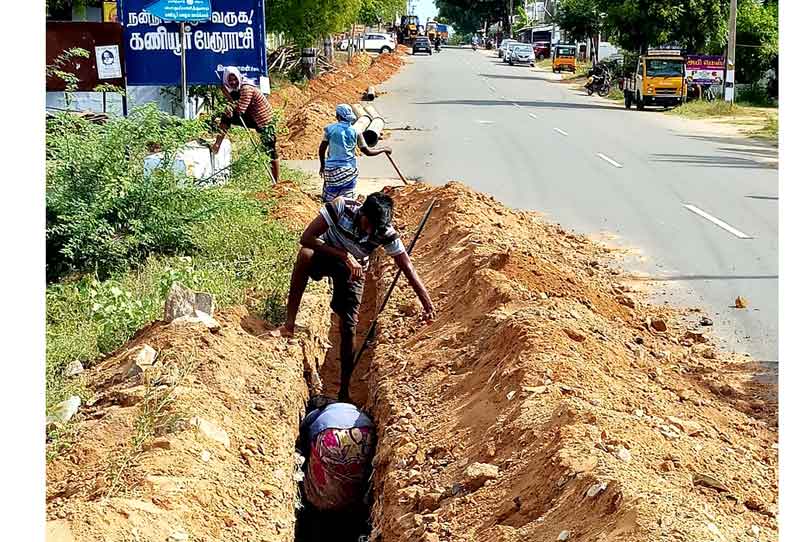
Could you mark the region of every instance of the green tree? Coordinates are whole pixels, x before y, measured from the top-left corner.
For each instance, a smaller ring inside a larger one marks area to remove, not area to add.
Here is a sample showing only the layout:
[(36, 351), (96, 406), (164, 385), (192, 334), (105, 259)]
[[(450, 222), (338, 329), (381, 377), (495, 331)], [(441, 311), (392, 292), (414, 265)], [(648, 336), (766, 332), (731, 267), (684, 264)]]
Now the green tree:
[(270, 31), (282, 32), (300, 47), (313, 47), (319, 39), (327, 35), (343, 31), (356, 21), (361, 5), (361, 0), (268, 0), (266, 6), (268, 17), (268, 27)]
[(361, 0), (361, 5), (358, 15), (358, 22), (369, 25), (381, 24), (387, 21), (393, 21), (396, 15), (400, 14), (405, 9), (405, 4), (404, 0)]

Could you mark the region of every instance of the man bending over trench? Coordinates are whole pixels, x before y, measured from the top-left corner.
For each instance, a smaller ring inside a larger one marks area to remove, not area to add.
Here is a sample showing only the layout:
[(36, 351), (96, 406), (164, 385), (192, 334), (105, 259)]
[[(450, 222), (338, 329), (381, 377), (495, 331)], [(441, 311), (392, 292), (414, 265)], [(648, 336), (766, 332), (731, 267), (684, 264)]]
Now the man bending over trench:
[(353, 199), (338, 197), (324, 204), (318, 216), (307, 226), (300, 239), (301, 246), (292, 274), (285, 324), (273, 332), (274, 336), (290, 337), (294, 334), (296, 315), (309, 278), (318, 281), (325, 277), (331, 277), (333, 286), (331, 308), (341, 319), (340, 331), (341, 339), (340, 351), (341, 383), (338, 398), (345, 403), (349, 401), (349, 385), (353, 370), (354, 340), (364, 285), (364, 276), (368, 268), (370, 254), (381, 245), (403, 272), (423, 306), (425, 319), (433, 320), (434, 308), (427, 291), (417, 274), (398, 234), (392, 225), (393, 199), (382, 191), (368, 195), (363, 204)]

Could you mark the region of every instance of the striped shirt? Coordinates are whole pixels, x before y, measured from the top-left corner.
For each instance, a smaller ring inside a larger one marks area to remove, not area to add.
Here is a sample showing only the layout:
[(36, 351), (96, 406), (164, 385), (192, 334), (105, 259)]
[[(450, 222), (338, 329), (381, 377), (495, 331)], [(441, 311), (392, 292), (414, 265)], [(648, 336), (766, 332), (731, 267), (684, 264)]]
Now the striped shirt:
[(321, 236), (322, 240), (330, 246), (343, 249), (354, 256), (362, 265), (367, 266), (369, 255), (381, 245), (389, 256), (396, 256), (406, 251), (397, 231), (391, 225), (383, 235), (371, 237), (357, 226), (357, 221), (362, 204), (351, 198), (338, 197), (333, 200), (324, 204), (320, 210), (320, 214), (328, 225), (328, 230)]
[(240, 97), (234, 110), (237, 113), (241, 116), (245, 115), (253, 119), (256, 124), (256, 129), (261, 129), (268, 125), (271, 121), (273, 116), (273, 110), (269, 103), (261, 91), (253, 85), (247, 84), (243, 84), (240, 90)]

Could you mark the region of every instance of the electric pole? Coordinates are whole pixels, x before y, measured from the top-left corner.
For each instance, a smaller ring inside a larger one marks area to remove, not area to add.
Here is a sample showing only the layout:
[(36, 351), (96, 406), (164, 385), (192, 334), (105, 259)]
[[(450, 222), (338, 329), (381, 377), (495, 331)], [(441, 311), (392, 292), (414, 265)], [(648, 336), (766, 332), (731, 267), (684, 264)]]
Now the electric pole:
[(734, 102), (735, 96), (735, 68), (736, 46), (737, 5), (737, 0), (731, 0), (730, 4), (728, 45), (726, 59), (726, 74), (724, 86), (724, 93), (725, 101), (730, 102)]

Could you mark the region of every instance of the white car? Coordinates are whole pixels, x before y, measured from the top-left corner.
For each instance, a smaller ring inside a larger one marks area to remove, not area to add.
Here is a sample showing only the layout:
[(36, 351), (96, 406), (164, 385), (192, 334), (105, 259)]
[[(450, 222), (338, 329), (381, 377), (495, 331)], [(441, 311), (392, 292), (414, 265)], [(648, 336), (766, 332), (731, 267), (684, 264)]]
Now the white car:
[(511, 41), (506, 47), (503, 54), (502, 62), (506, 63), (509, 62), (513, 49), (517, 46), (528, 45), (517, 41)]
[(513, 46), (510, 51), (510, 57), (508, 61), (510, 65), (522, 64), (526, 64), (532, 67), (535, 65), (535, 55), (533, 45), (521, 43)]
[[(396, 42), (389, 34), (383, 33), (369, 33), (355, 39), (354, 43), (356, 50), (362, 50), (373, 52), (386, 53), (393, 52), (396, 48)], [(339, 49), (343, 51), (347, 50), (350, 41), (346, 38), (340, 41), (339, 45)]]
[(499, 48), (497, 51), (498, 57), (503, 58), (505, 57), (505, 52), (507, 48), (510, 43), (514, 43), (518, 42), (516, 40), (508, 39), (504, 39), (500, 44)]

